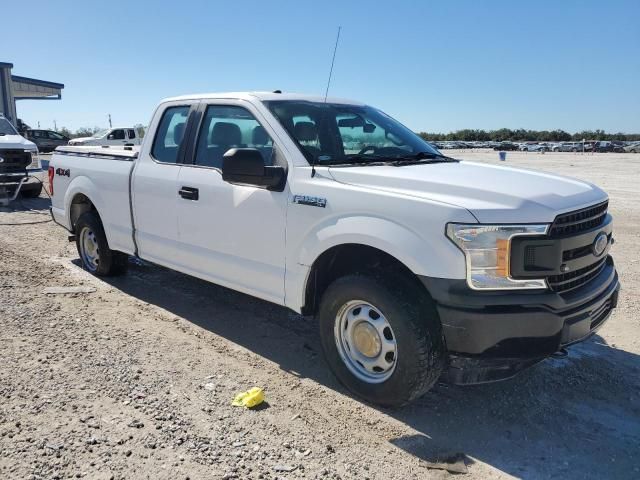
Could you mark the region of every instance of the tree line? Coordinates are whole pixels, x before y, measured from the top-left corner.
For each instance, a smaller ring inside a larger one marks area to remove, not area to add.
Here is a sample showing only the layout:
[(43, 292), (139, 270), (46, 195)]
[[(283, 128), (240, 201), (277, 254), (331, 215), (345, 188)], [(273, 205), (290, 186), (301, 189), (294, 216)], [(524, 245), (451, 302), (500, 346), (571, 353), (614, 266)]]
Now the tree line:
[(571, 134), (563, 130), (534, 130), (518, 129), (514, 130), (506, 128), (496, 130), (464, 129), (453, 132), (445, 133), (436, 133), (420, 132), (419, 135), (424, 139), (428, 141), (523, 141), (554, 142), (591, 140), (611, 141), (612, 140), (627, 141), (640, 141), (640, 134), (608, 133), (603, 130), (587, 130)]

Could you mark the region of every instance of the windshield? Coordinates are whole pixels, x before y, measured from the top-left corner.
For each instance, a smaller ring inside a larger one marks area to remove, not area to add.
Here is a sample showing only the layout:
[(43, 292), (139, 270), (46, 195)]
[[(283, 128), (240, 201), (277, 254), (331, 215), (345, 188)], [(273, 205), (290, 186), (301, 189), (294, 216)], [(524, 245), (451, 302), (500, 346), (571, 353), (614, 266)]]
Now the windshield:
[(372, 162), (384, 159), (404, 158), (421, 154), (430, 154), (439, 155), (437, 150), (413, 132), (381, 111), (368, 106), (362, 106), (304, 101), (266, 101), (266, 105), (288, 132), (292, 139), (300, 146), (301, 150), (311, 164), (330, 164)]
[(104, 130), (99, 131), (92, 135), (92, 138), (101, 138), (105, 136), (109, 131), (108, 129), (104, 129)]
[(15, 129), (11, 123), (5, 118), (0, 118), (0, 135), (18, 135), (17, 131)]

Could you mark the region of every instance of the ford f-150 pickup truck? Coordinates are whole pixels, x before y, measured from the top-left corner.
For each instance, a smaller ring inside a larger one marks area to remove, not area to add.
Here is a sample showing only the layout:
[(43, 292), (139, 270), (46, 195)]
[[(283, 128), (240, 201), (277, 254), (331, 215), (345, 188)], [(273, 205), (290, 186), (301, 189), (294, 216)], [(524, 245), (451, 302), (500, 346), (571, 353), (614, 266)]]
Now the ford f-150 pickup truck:
[(69, 145), (80, 146), (127, 146), (140, 145), (141, 142), (139, 132), (133, 127), (127, 128), (113, 128), (102, 130), (89, 137), (80, 137), (69, 140)]
[(196, 95), (167, 99), (158, 105), (140, 149), (58, 147), (49, 167), (53, 219), (71, 232), (84, 267), (98, 276), (124, 273), (130, 255), (285, 306), (306, 316), (317, 315), (325, 359), (340, 381), (362, 398), (386, 406), (403, 405), (427, 391), (440, 378), (460, 384), (502, 380), (594, 334), (617, 305), (619, 282), (609, 250), (613, 242), (607, 194), (593, 184), (545, 173), (455, 160), (444, 155), (382, 111), (358, 102), (273, 92)]
[(16, 198), (18, 194), (31, 198), (39, 196), (42, 190), (42, 183), (36, 178), (29, 175), (29, 170), (39, 170), (40, 166), (37, 146), (20, 135), (15, 128), (4, 116), (0, 114), (0, 205), (5, 204)]

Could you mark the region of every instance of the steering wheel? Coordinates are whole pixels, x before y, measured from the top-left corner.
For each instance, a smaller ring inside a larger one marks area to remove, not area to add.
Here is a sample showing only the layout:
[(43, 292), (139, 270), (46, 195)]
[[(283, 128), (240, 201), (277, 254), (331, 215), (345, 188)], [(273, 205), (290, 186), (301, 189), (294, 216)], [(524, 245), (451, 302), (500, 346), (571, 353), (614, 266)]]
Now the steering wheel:
[(378, 150), (378, 148), (374, 146), (365, 146), (365, 147), (361, 149), (358, 153), (358, 155), (362, 155), (369, 151), (370, 151), (375, 154)]

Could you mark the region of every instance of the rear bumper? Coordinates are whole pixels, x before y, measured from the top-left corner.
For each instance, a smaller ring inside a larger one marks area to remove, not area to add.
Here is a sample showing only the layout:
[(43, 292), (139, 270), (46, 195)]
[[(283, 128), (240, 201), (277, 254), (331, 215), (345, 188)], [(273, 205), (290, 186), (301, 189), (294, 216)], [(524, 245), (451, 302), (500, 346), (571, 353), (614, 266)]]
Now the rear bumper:
[(449, 354), (448, 380), (454, 383), (479, 383), (507, 378), (553, 354), (564, 347), (588, 338), (603, 325), (617, 304), (620, 285), (612, 258), (608, 256), (605, 268), (599, 275), (583, 287), (564, 294), (549, 291), (513, 292), (480, 292), (469, 289), (465, 280), (448, 280), (423, 277), (423, 282), (436, 302), (443, 327), (443, 331)]

